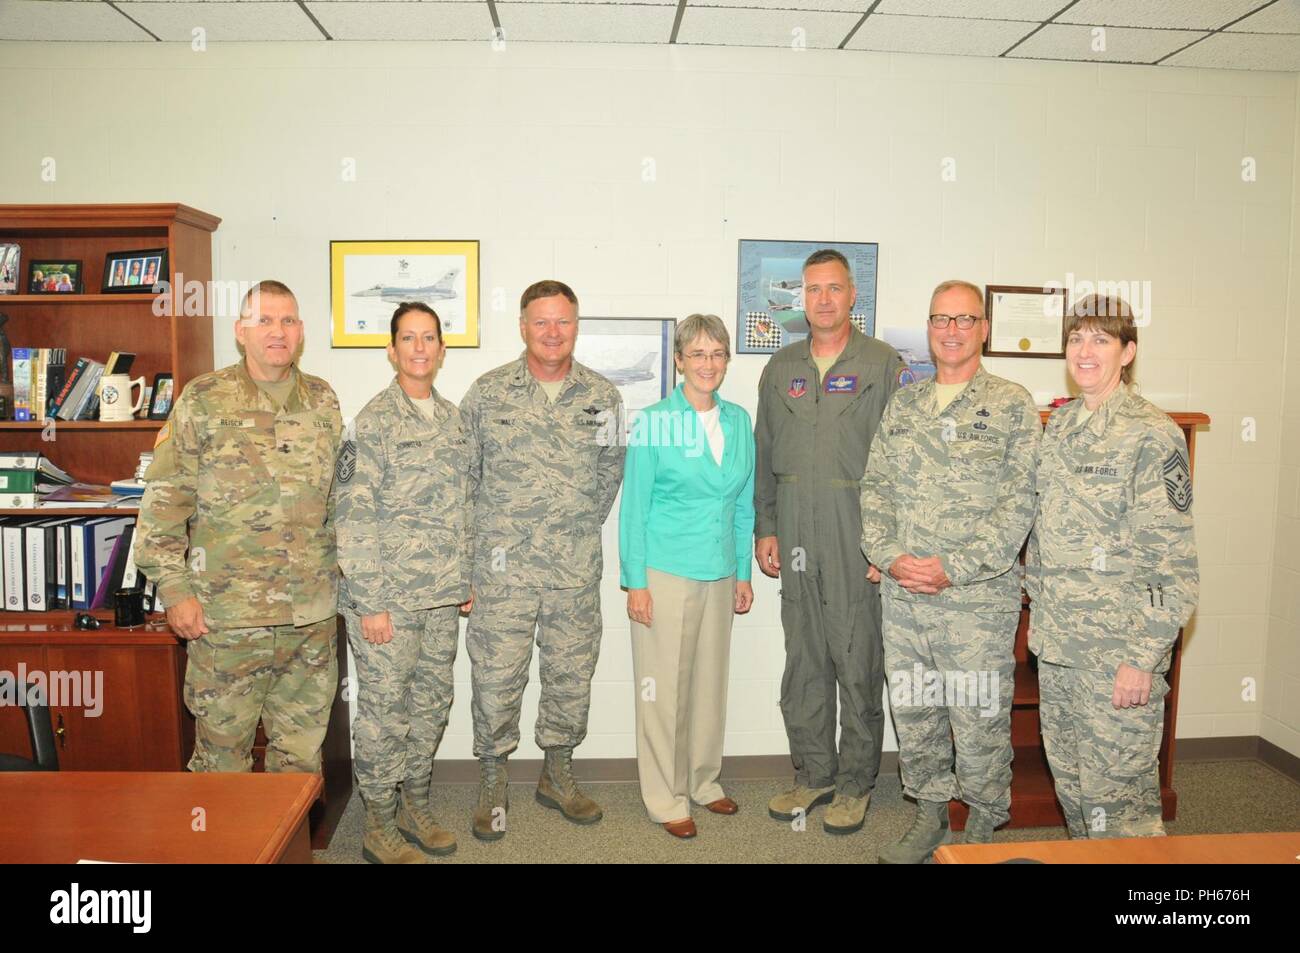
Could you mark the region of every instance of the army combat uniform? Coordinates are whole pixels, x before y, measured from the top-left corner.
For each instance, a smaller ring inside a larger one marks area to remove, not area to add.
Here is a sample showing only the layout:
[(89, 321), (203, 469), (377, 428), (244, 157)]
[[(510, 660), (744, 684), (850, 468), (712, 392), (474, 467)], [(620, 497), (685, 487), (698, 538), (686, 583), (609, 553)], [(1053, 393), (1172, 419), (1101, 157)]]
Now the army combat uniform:
[(197, 596), (210, 632), (189, 642), (184, 700), (196, 719), (195, 749), (188, 767), (195, 771), (247, 771), (251, 766), (251, 747), (259, 717), (267, 731), (267, 771), (319, 771), (321, 749), (336, 688), (337, 664), (335, 651), (337, 579), (335, 536), (329, 494), (342, 427), (337, 398), (327, 382), (292, 368), (293, 382), (281, 407), (256, 384), (242, 362), (195, 378), (183, 390), (157, 440), (138, 521), (135, 558), (168, 607)]
[(475, 602), (465, 639), (472, 663), (474, 752), (477, 758), (502, 758), (517, 748), (522, 697), (527, 680), (535, 631), (540, 654), (541, 693), (535, 734), (538, 747), (572, 749), (585, 738), (592, 677), (598, 657), (601, 626), (599, 587), (603, 569), (601, 531), (621, 483), (625, 451), (618, 432), (623, 405), (617, 389), (604, 377), (575, 361), (552, 404), (521, 357), (478, 378), (461, 403), (461, 413), (470, 435), (470, 481), (474, 508), (473, 575)]
[[(1021, 603), (1021, 573), (1015, 563), (1035, 516), (1034, 476), (1042, 425), (1029, 393), (1022, 387), (981, 369), (944, 409), (938, 409), (934, 379), (899, 390), (885, 410), (861, 485), (862, 550), (881, 571), (885, 662), (898, 738), (904, 792), (918, 801), (944, 802), (961, 797), (987, 832), (1009, 819), (1012, 750), (1010, 724), (1015, 665), (1013, 651)], [(908, 593), (889, 574), (890, 565), (901, 555), (938, 556), (952, 585), (933, 595)], [(948, 686), (937, 699), (932, 685)]]
[[(787, 656), (779, 697), (798, 785), (814, 789), (833, 786), (842, 794), (861, 799), (875, 786), (883, 739), (882, 662), (878, 587), (865, 579), (868, 565), (860, 547), (859, 486), (879, 419), (905, 368), (895, 349), (850, 327), (850, 338), (823, 381), (810, 354), (810, 338), (792, 342), (771, 357), (761, 376), (756, 424), (755, 537), (777, 536), (780, 552), (781, 610)], [(837, 683), (839, 691), (840, 746), (836, 751)]]
[[(400, 782), (415, 779), (427, 784), (432, 760), (446, 724), (453, 697), (453, 668), (459, 634), (459, 606), (469, 599), (469, 566), (467, 560), (469, 443), (456, 406), (435, 392), (432, 418), (416, 406), (394, 378), (355, 418), (355, 438), (346, 442), (339, 458), (334, 488), (341, 582), (340, 603), (357, 669), (357, 711), (354, 723), (354, 764), (361, 793), (372, 800), (390, 796)], [(361, 617), (386, 612), (391, 616), (393, 639), (374, 645), (362, 636)]]
[[(1081, 400), (1055, 410), (1045, 430), (1037, 476), (1038, 516), (1026, 555), (1026, 588), (1032, 600), (1029, 646), (1039, 658), (1040, 714), (1044, 745), (1071, 837), (1149, 836), (1163, 834), (1157, 763), (1161, 740), (1172, 646), (1196, 605), (1199, 578), (1193, 526), (1191, 475), (1185, 438), (1166, 414), (1121, 384), (1085, 421), (1080, 419)], [(1111, 701), (1116, 672), (1122, 663), (1153, 674), (1149, 704), (1116, 710)]]

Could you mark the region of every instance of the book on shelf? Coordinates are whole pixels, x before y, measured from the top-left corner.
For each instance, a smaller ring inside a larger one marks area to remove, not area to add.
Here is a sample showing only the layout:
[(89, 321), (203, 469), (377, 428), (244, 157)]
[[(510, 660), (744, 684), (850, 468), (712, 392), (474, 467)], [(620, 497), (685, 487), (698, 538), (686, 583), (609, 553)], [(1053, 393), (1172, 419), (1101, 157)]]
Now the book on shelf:
[(39, 471), (41, 480), (65, 484), (74, 482), (72, 477), (38, 451), (0, 451), (0, 470), (13, 471)]
[(63, 386), (66, 367), (66, 348), (38, 348), (16, 347), (12, 349), (11, 367), (15, 394), (13, 417), (14, 421), (30, 421), (43, 422), (48, 419), (51, 398), (59, 393)]

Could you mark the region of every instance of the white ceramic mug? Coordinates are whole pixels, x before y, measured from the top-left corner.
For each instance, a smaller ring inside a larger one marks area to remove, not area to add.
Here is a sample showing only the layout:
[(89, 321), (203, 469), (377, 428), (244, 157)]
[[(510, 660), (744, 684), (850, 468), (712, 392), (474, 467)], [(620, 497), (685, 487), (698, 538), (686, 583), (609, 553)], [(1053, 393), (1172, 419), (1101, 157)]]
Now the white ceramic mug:
[[(104, 421), (130, 421), (143, 405), (145, 380), (143, 376), (133, 380), (126, 374), (104, 375), (98, 386), (99, 402), (99, 420)], [(136, 386), (140, 388), (139, 395), (134, 404), (130, 403), (131, 389)]]

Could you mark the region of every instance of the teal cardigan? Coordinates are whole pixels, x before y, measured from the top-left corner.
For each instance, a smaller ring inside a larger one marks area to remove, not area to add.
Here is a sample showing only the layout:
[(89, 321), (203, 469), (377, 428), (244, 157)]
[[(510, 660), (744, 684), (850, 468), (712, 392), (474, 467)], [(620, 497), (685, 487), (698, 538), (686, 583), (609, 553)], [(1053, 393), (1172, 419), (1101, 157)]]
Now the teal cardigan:
[(619, 520), (620, 580), (629, 589), (647, 588), (647, 568), (695, 580), (715, 580), (735, 574), (739, 581), (751, 579), (754, 519), (753, 488), (755, 464), (755, 446), (751, 419), (743, 407), (716, 397), (725, 441), (721, 466), (715, 462), (702, 424), (679, 386), (669, 397), (643, 411), (633, 426), (627, 451)]

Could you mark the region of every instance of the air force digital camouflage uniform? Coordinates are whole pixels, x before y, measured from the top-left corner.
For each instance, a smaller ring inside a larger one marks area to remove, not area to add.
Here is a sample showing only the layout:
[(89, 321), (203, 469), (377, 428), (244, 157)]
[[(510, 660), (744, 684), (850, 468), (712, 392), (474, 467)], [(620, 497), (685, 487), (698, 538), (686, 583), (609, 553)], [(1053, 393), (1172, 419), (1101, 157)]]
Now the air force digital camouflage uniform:
[[(355, 420), (355, 438), (346, 442), (340, 455), (334, 488), (341, 583), (340, 602), (357, 668), (357, 711), (354, 723), (354, 762), (360, 791), (369, 802), (391, 797), (399, 783), (417, 781), (426, 785), (453, 699), (453, 668), (459, 634), (459, 606), (469, 599), (469, 565), (467, 560), (469, 440), (456, 407), (434, 391), (435, 413), (432, 419), (417, 407), (395, 380), (364, 407)], [(387, 643), (373, 644), (362, 636), (361, 617), (386, 612), (390, 615), (394, 637)]]
[[(884, 728), (882, 697), (883, 674), (878, 587), (866, 580), (867, 562), (860, 549), (859, 487), (878, 422), (905, 366), (893, 348), (852, 328), (842, 354), (821, 382), (806, 339), (789, 344), (771, 357), (761, 376), (756, 424), (755, 537), (777, 536), (780, 551), (781, 613), (787, 659), (779, 697), (798, 785), (812, 790), (834, 786), (840, 794), (858, 799), (871, 793), (878, 773)], [(836, 750), (837, 683), (841, 732)]]
[[(1012, 750), (1010, 720), (1014, 675), (1013, 650), (1021, 603), (1021, 575), (1016, 560), (1035, 516), (1034, 472), (1042, 425), (1029, 393), (1021, 386), (980, 370), (943, 411), (937, 410), (935, 381), (929, 380), (898, 391), (881, 420), (861, 487), (862, 549), (881, 572), (885, 662), (898, 738), (904, 792), (919, 801), (945, 802), (959, 797), (972, 807), (972, 819), (987, 833), (1009, 819)], [(900, 555), (939, 556), (951, 586), (934, 595), (908, 593), (888, 573), (889, 567)], [(933, 693), (937, 678), (954, 689), (937, 700)]]
[(242, 363), (194, 378), (183, 390), (157, 440), (140, 513), (136, 545), (136, 563), (157, 585), (166, 606), (197, 596), (210, 632), (189, 642), (184, 701), (196, 717), (195, 750), (188, 767), (195, 771), (248, 771), (255, 728), (260, 717), (268, 735), (266, 770), (316, 771), (336, 686), (336, 548), (329, 493), (342, 426), (337, 398), (327, 382), (292, 368), (294, 384), (281, 408), (255, 384)]
[(475, 601), (465, 641), (472, 661), (474, 752), (479, 759), (502, 758), (518, 746), (521, 705), (536, 630), (542, 683), (535, 740), (542, 749), (572, 749), (585, 738), (591, 685), (602, 633), (598, 586), (603, 572), (601, 530), (621, 483), (624, 455), (619, 426), (623, 405), (617, 389), (604, 377), (575, 361), (552, 404), (521, 358), (479, 377), (462, 400), (461, 413), (471, 438), (470, 477), (473, 502), (473, 580)]
[[(1162, 675), (1169, 668), (1173, 643), (1195, 607), (1198, 591), (1198, 568), (1193, 526), (1191, 477), (1185, 437), (1166, 414), (1121, 384), (1085, 422), (1079, 420), (1080, 401), (1067, 404), (1052, 413), (1044, 437), (1037, 477), (1039, 514), (1026, 555), (1026, 586), (1032, 600), (1030, 646), (1039, 659), (1041, 729), (1058, 796), (1072, 837), (1146, 836), (1163, 834), (1157, 765), (1168, 685)], [(1115, 710), (1111, 701), (1117, 668), (1124, 663), (1154, 675), (1148, 705)]]

